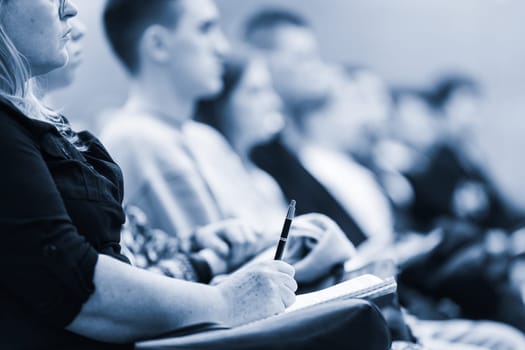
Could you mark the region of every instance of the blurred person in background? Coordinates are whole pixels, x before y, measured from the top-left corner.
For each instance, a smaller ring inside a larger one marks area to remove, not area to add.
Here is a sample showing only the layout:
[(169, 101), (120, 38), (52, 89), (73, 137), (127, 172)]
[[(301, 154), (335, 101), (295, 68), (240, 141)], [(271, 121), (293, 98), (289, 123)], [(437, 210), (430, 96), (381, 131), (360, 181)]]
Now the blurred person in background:
[[(410, 182), (414, 195), (413, 201), (408, 210), (413, 229), (424, 229), (438, 225), (446, 229), (449, 250), (455, 250), (462, 246), (476, 246), (479, 250), (476, 266), (487, 275), (488, 285), (474, 298), (464, 298), (463, 305), (479, 299), (494, 299), (494, 285), (500, 290), (497, 294), (503, 295), (504, 302), (493, 311), (499, 318), (521, 323), (525, 322), (520, 308), (513, 303), (520, 299), (519, 294), (523, 294), (524, 284), (516, 271), (522, 271), (525, 232), (521, 229), (512, 232), (523, 223), (523, 214), (513, 208), (501, 193), (484, 165), (483, 157), (476, 146), (474, 134), (476, 124), (479, 120), (479, 107), (482, 97), (479, 86), (473, 79), (463, 75), (448, 75), (440, 79), (429, 92), (422, 94), (420, 99), (424, 104), (426, 118), (402, 118), (402, 108), (393, 120), (396, 137), (410, 147), (411, 162), (401, 170)], [(416, 278), (420, 286), (429, 285), (426, 278)], [(440, 265), (438, 259), (432, 258), (433, 269)], [(458, 281), (455, 288), (458, 295), (462, 284)], [(477, 306), (471, 307), (470, 313), (478, 313)], [(469, 278), (481, 274), (470, 271)], [(414, 130), (411, 134), (405, 130)], [(521, 296), (522, 304), (525, 298)]]
[(387, 193), (394, 193), (391, 197), (395, 209), (400, 218), (397, 223), (401, 229), (421, 231), (428, 230), (433, 227), (421, 227), (414, 216), (413, 211), (417, 209), (414, 203), (414, 189), (406, 174), (410, 172), (416, 172), (424, 166), (428, 160), (426, 156), (438, 141), (441, 134), (440, 130), (441, 126), (437, 120), (436, 113), (429, 100), (427, 92), (420, 89), (409, 87), (396, 87), (391, 89), (391, 111), (385, 125), (383, 137), (371, 147), (367, 165), (379, 173), (396, 174), (403, 180), (394, 184), (394, 188), (390, 189), (387, 181), (383, 181)]
[[(360, 79), (354, 79), (343, 67), (333, 67), (333, 81), (327, 95), (317, 106), (288, 121), (280, 137), (283, 145), (277, 145), (275, 141), (270, 144), (259, 147), (254, 154), (256, 160), (277, 179), (285, 193), (291, 198), (302, 198), (303, 210), (318, 210), (342, 223), (353, 222), (355, 226), (353, 233), (361, 235), (362, 242), (358, 242), (359, 257), (365, 261), (392, 256), (400, 263), (414, 254), (411, 250), (416, 248), (424, 250), (427, 245), (433, 246), (436, 242), (437, 236), (431, 235), (426, 243), (415, 236), (410, 249), (408, 245), (392, 245), (397, 238), (394, 228), (395, 219), (391, 210), (390, 202), (374, 173), (357, 161), (354, 154), (364, 157), (374, 143), (381, 126), (387, 118), (385, 114), (374, 113), (380, 108), (369, 108), (370, 99), (366, 85), (361, 85)], [(291, 133), (295, 136), (293, 143), (286, 139)]]
[[(335, 200), (331, 191), (319, 183), (315, 176), (303, 176), (309, 173), (298, 158), (298, 154), (307, 143), (305, 135), (310, 132), (320, 136), (325, 135), (322, 143), (360, 142), (361, 138), (347, 137), (346, 132), (358, 134), (370, 129), (366, 123), (361, 123), (362, 128), (344, 128), (344, 132), (329, 135), (334, 129), (329, 123), (325, 123), (319, 118), (301, 118), (306, 114), (325, 107), (330, 92), (341, 94), (349, 93), (354, 102), (359, 93), (352, 84), (336, 86), (332, 86), (340, 81), (336, 77), (342, 72), (322, 59), (317, 38), (305, 19), (289, 11), (278, 9), (270, 9), (257, 14), (248, 20), (245, 27), (244, 39), (256, 53), (265, 58), (271, 73), (275, 88), (283, 102), (283, 112), (286, 118), (283, 132), (264, 147), (265, 153), (259, 147), (254, 154), (256, 163), (271, 174), (280, 184), (283, 191), (288, 198), (295, 198), (303, 205), (297, 209), (301, 212), (313, 211), (327, 214), (338, 223), (351, 241), (358, 247), (371, 234), (383, 241), (388, 241), (392, 238), (390, 232), (390, 214), (380, 215), (382, 219), (374, 220), (369, 232), (365, 233), (356, 219), (348, 215), (345, 207), (339, 201)], [(341, 118), (337, 115), (330, 115), (335, 122), (352, 123), (352, 118)], [(331, 172), (333, 170), (320, 166), (314, 165), (315, 170)], [(351, 104), (351, 100), (337, 99), (340, 104)], [(353, 197), (343, 196), (349, 201), (357, 200)], [(372, 176), (366, 172), (364, 177), (369, 180)], [(365, 104), (355, 104), (364, 108)], [(364, 216), (369, 217), (365, 212)]]
[(393, 101), (390, 88), (380, 76), (370, 68), (359, 66), (347, 66), (343, 67), (341, 74), (346, 75), (348, 82), (354, 84), (358, 94), (357, 99), (359, 104), (340, 109), (338, 113), (343, 115), (348, 114), (350, 110), (356, 110), (358, 105), (363, 122), (354, 144), (346, 151), (354, 160), (373, 172), (376, 180), (381, 186), (385, 194), (393, 205), (394, 212), (393, 217), (396, 232), (404, 232), (409, 218), (406, 212), (406, 208), (413, 199), (413, 191), (411, 185), (402, 173), (390, 163), (389, 157), (385, 157), (385, 150), (388, 155), (398, 155), (397, 143), (393, 143), (388, 128), (393, 112)]
[(340, 69), (340, 74), (355, 85), (357, 95), (356, 97), (360, 104), (360, 113), (366, 121), (359, 140), (353, 141), (363, 143), (350, 149), (351, 153), (357, 160), (365, 162), (367, 158), (371, 156), (371, 151), (375, 145), (385, 136), (385, 128), (391, 113), (392, 107), (392, 100), (390, 90), (386, 83), (378, 73), (368, 67), (362, 66), (342, 65)]
[(493, 181), (484, 164), (485, 162), (476, 145), (473, 133), (479, 118), (479, 106), (482, 98), (479, 85), (471, 78), (460, 75), (450, 75), (442, 78), (435, 84), (429, 94), (429, 102), (433, 105), (435, 119), (432, 123), (437, 124), (438, 135), (430, 146), (418, 151), (422, 153), (426, 161), (417, 168), (406, 172), (414, 189), (413, 211), (415, 218), (421, 226), (428, 227), (439, 218), (447, 218), (469, 221), (483, 230), (493, 228), (513, 229), (525, 219), (524, 213), (519, 213), (510, 206)]
[[(194, 107), (198, 100), (220, 93), (223, 86), (223, 62), (229, 46), (218, 24), (218, 10), (211, 0), (185, 1), (172, 3), (185, 14), (178, 18), (153, 11), (156, 5), (144, 2), (109, 1), (105, 11), (104, 20), (107, 35), (114, 52), (126, 68), (131, 78), (131, 86), (126, 104), (112, 116), (102, 133), (102, 137), (121, 165), (127, 181), (125, 204), (140, 207), (145, 213), (151, 226), (201, 248), (214, 248), (225, 262), (229, 272), (246, 262), (262, 251), (275, 244), (285, 211), (281, 212), (278, 220), (276, 213), (282, 206), (259, 210), (265, 203), (250, 196), (253, 186), (239, 157), (223, 137), (211, 127), (193, 122)], [(341, 254), (333, 253), (325, 259), (315, 258), (315, 249), (308, 250), (298, 249), (297, 278), (300, 282), (310, 281), (328, 273), (334, 265), (346, 260), (352, 255), (353, 247), (348, 241), (333, 245)], [(294, 222), (292, 238), (300, 231), (311, 231), (324, 239), (338, 239), (342, 234), (337, 226), (326, 217), (297, 217)], [(214, 240), (200, 234), (201, 228), (210, 224), (220, 225), (224, 233), (218, 233)], [(237, 194), (243, 197), (224, 194), (220, 189), (238, 186)], [(328, 245), (314, 244), (329, 253)], [(264, 213), (272, 213), (270, 220)], [(309, 227), (305, 230), (301, 222)]]
[[(210, 265), (213, 269), (220, 265), (229, 267), (225, 272), (230, 271), (254, 255), (261, 249), (257, 244), (257, 234), (243, 223), (230, 221), (221, 225), (223, 233), (217, 232), (215, 239), (206, 235), (201, 235), (201, 227), (227, 219), (215, 204), (215, 199), (188, 149), (181, 125), (192, 117), (194, 98), (216, 93), (221, 89), (222, 57), (229, 47), (218, 25), (218, 14), (215, 4), (211, 0), (183, 1), (142, 2), (108, 1), (104, 13), (104, 21), (106, 33), (113, 50), (132, 78), (127, 103), (119, 110), (115, 111), (102, 131), (101, 136), (121, 166), (127, 181), (125, 205), (141, 208), (151, 226), (177, 238), (188, 249), (211, 249), (218, 254), (223, 263), (216, 262)], [(162, 252), (165, 248), (166, 244), (155, 247), (154, 254)]]
[(281, 98), (283, 103), (283, 113), (288, 114), (300, 114), (301, 110), (310, 106), (305, 104), (305, 96), (311, 97), (314, 104), (316, 98), (324, 95), (329, 88), (331, 77), (330, 68), (321, 55), (319, 43), (315, 34), (306, 19), (292, 12), (277, 8), (264, 10), (261, 15), (251, 18), (245, 23), (244, 40), (252, 50), (256, 48), (255, 52), (262, 55), (268, 64), (274, 87)]
[[(217, 157), (206, 138), (198, 135), (197, 123), (188, 123), (187, 131), (194, 134), (189, 137), (192, 147), (197, 153), (197, 159), (202, 165), (210, 170), (205, 174), (221, 205), (237, 216), (246, 218), (267, 230), (269, 225), (278, 226), (287, 205), (286, 200), (279, 187), (268, 174), (261, 170), (251, 161), (250, 152), (256, 145), (267, 141), (280, 131), (285, 121), (281, 113), (281, 104), (279, 96), (275, 93), (266, 64), (260, 59), (237, 55), (236, 57), (228, 57), (225, 61), (223, 77), (223, 88), (218, 95), (199, 101), (196, 110), (196, 120), (211, 126), (220, 132), (227, 144), (226, 148), (236, 154), (236, 162), (225, 162)], [(238, 164), (235, 168), (225, 168), (229, 164)], [(241, 180), (241, 175), (248, 175)]]
[(436, 112), (430, 100), (428, 92), (418, 88), (410, 87), (397, 87), (392, 89), (392, 95), (393, 107), (390, 119), (388, 125), (388, 134), (394, 141), (398, 141), (408, 148), (406, 152), (411, 152), (411, 156), (406, 160), (402, 157), (398, 160), (394, 157), (384, 156), (388, 160), (393, 162), (392, 166), (394, 166), (401, 171), (405, 171), (413, 167), (417, 167), (421, 160), (418, 159), (418, 155), (427, 151), (433, 147), (438, 141), (442, 133), (440, 124), (437, 119)]
[[(276, 89), (283, 100), (285, 120), (285, 127), (279, 137), (255, 151), (254, 156), (256, 163), (271, 174), (279, 182), (284, 193), (290, 198), (297, 198), (305, 205), (302, 210), (312, 210), (324, 213), (335, 219), (362, 253), (368, 247), (378, 257), (391, 253), (393, 248), (390, 244), (394, 238), (394, 229), (388, 200), (371, 172), (348, 158), (348, 150), (361, 150), (363, 142), (359, 137), (377, 128), (373, 127), (374, 121), (365, 100), (359, 96), (363, 88), (355, 81), (341, 79), (342, 74), (333, 74), (334, 68), (321, 59), (315, 34), (304, 19), (295, 13), (284, 9), (269, 9), (258, 12), (246, 22), (244, 36), (246, 43), (268, 63)], [(440, 235), (437, 231), (427, 237), (414, 240), (415, 244), (401, 245), (401, 256), (409, 257), (415, 252), (432, 251), (440, 241)], [(484, 328), (493, 325), (466, 321), (461, 321), (470, 328), (463, 336), (471, 332), (482, 338), (489, 333)], [(303, 56), (313, 70), (301, 70)], [(506, 336), (495, 331), (491, 336), (499, 339)], [(310, 86), (313, 79), (318, 79), (320, 83)], [(385, 120), (384, 112), (376, 121)], [(442, 329), (447, 328), (450, 323), (444, 323)], [(494, 324), (494, 331), (501, 326)], [(370, 243), (362, 245), (370, 238)], [(359, 193), (350, 193), (353, 189)], [(344, 177), (340, 174), (351, 174)]]
[[(254, 164), (249, 156), (254, 147), (269, 140), (281, 130), (284, 120), (282, 115), (280, 99), (273, 88), (271, 78), (266, 65), (259, 57), (239, 56), (226, 58), (223, 79), (223, 89), (219, 95), (200, 101), (196, 113), (198, 121), (209, 124), (221, 132), (227, 145), (220, 144), (212, 134), (206, 133), (199, 123), (188, 123), (185, 130), (189, 136), (191, 147), (195, 152), (196, 158), (222, 207), (226, 208), (237, 217), (245, 218), (267, 232), (273, 232), (282, 220), (285, 204), (285, 198), (278, 185), (273, 178)], [(334, 267), (345, 262), (355, 249), (338, 228), (337, 233), (327, 231), (320, 235), (313, 230), (293, 233), (290, 249), (287, 254), (291, 258), (295, 255), (293, 246), (301, 239), (304, 250), (309, 251), (308, 258), (294, 264), (297, 271), (296, 277), (302, 287), (306, 281), (312, 284), (313, 279), (322, 276), (319, 271), (326, 271), (327, 266)], [(298, 217), (297, 225), (316, 223), (327, 228), (334, 225), (330, 219), (318, 214), (308, 214)], [(313, 249), (317, 246), (324, 246), (328, 249)], [(311, 263), (315, 265), (306, 266)]]
[[(218, 11), (212, 0), (184, 1), (151, 3), (144, 1), (133, 3), (122, 1), (108, 1), (104, 11), (104, 25), (109, 44), (131, 78), (127, 101), (124, 106), (111, 115), (101, 134), (119, 161), (128, 181), (125, 202), (142, 208), (156, 227), (184, 238), (188, 237), (196, 227), (224, 219), (225, 215), (214, 205), (215, 199), (203, 179), (199, 169), (194, 164), (192, 155), (188, 152), (185, 138), (182, 132), (182, 125), (192, 118), (195, 99), (219, 92), (221, 88), (222, 60), (228, 48), (228, 44), (218, 24)], [(170, 14), (156, 9), (161, 7), (173, 8)], [(188, 196), (198, 192), (198, 197)], [(180, 10), (185, 16), (176, 15)]]

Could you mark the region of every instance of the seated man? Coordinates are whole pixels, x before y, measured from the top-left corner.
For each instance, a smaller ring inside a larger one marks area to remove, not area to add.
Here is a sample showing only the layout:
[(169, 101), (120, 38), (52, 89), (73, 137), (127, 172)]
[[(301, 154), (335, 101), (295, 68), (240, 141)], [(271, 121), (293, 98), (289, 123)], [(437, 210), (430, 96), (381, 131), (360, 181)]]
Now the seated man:
[[(126, 105), (113, 115), (102, 133), (102, 137), (121, 167), (126, 178), (125, 199), (126, 204), (136, 206), (145, 212), (152, 227), (162, 230), (186, 242), (191, 242), (201, 227), (233, 218), (244, 219), (221, 204), (218, 200), (205, 174), (207, 164), (200, 164), (195, 154), (195, 150), (185, 128), (191, 122), (194, 106), (199, 98), (218, 93), (222, 87), (222, 62), (227, 49), (227, 43), (218, 25), (218, 14), (213, 2), (202, 0), (202, 4), (188, 1), (168, 5), (184, 8), (181, 16), (165, 16), (165, 11), (159, 11), (162, 6), (147, 2), (109, 1), (104, 14), (105, 29), (111, 45), (115, 53), (127, 70), (131, 79), (131, 87)], [(273, 231), (268, 229), (270, 225), (261, 218), (265, 234), (253, 233), (252, 225), (259, 226), (257, 222), (237, 226), (235, 238), (243, 243), (244, 254), (229, 256), (228, 247), (240, 245), (234, 239), (225, 247), (223, 255), (229, 266), (238, 266), (277, 241), (281, 222), (274, 224)], [(320, 270), (327, 274), (335, 264), (339, 264), (352, 256), (353, 246), (342, 238), (329, 255), (315, 263), (319, 267), (324, 265), (323, 269), (310, 269), (306, 266), (298, 271), (297, 278), (302, 282), (308, 282), (322, 276), (311, 272)], [(215, 150), (221, 150), (223, 156), (217, 157), (230, 164), (236, 162), (235, 155), (215, 131), (207, 127), (208, 141), (220, 140), (214, 144)], [(341, 237), (338, 230), (331, 230), (327, 238)]]

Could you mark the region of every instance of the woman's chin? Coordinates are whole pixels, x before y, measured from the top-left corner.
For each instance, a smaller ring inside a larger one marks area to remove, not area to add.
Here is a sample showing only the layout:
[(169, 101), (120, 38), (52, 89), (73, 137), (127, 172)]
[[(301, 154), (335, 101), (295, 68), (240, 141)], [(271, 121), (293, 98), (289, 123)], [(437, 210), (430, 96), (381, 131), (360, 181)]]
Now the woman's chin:
[(36, 76), (43, 75), (60, 68), (64, 67), (68, 62), (68, 58), (67, 54), (65, 54), (53, 60), (49, 60), (49, 61), (34, 65), (31, 66), (31, 70), (32, 76)]

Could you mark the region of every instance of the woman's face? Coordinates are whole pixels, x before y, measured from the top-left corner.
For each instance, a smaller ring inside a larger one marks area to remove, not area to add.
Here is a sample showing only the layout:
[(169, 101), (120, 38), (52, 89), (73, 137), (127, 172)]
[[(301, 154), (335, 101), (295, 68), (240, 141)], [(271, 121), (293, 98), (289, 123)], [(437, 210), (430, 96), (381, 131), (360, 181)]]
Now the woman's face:
[(77, 18), (70, 21), (71, 25), (71, 40), (67, 43), (66, 48), (68, 54), (69, 60), (67, 64), (61, 68), (54, 70), (42, 77), (42, 84), (46, 87), (48, 91), (66, 87), (73, 83), (77, 69), (82, 62), (83, 54), (83, 39), (86, 32), (85, 25)]
[(284, 118), (281, 113), (281, 100), (274, 90), (269, 72), (266, 65), (261, 61), (253, 60), (246, 68), (239, 82), (230, 97), (226, 113), (227, 121), (231, 130), (230, 134), (233, 138), (237, 137), (241, 137), (253, 146), (267, 141), (282, 129), (284, 122)]
[(68, 57), (66, 49), (66, 44), (69, 40), (71, 28), (67, 20), (77, 14), (76, 9), (69, 0), (4, 0), (2, 6), (2, 24), (6, 33), (17, 49), (28, 61), (33, 76), (44, 74), (66, 64)]

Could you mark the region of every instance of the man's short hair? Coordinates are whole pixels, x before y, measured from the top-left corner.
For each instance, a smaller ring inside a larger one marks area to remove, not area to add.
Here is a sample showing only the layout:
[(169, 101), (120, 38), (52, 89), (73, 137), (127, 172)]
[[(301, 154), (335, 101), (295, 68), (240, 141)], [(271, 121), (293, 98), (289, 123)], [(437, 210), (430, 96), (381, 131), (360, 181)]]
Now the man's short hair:
[(260, 49), (272, 49), (276, 47), (275, 32), (279, 29), (284, 26), (309, 27), (310, 25), (305, 18), (291, 10), (280, 8), (268, 8), (259, 11), (248, 18), (244, 25), (244, 41), (251, 45)]
[(175, 27), (180, 16), (179, 0), (107, 0), (103, 15), (103, 21), (106, 35), (114, 52), (120, 61), (131, 74), (135, 74), (138, 72), (140, 65), (138, 53), (138, 46), (141, 38), (145, 30), (149, 27), (156, 24), (171, 28)]

